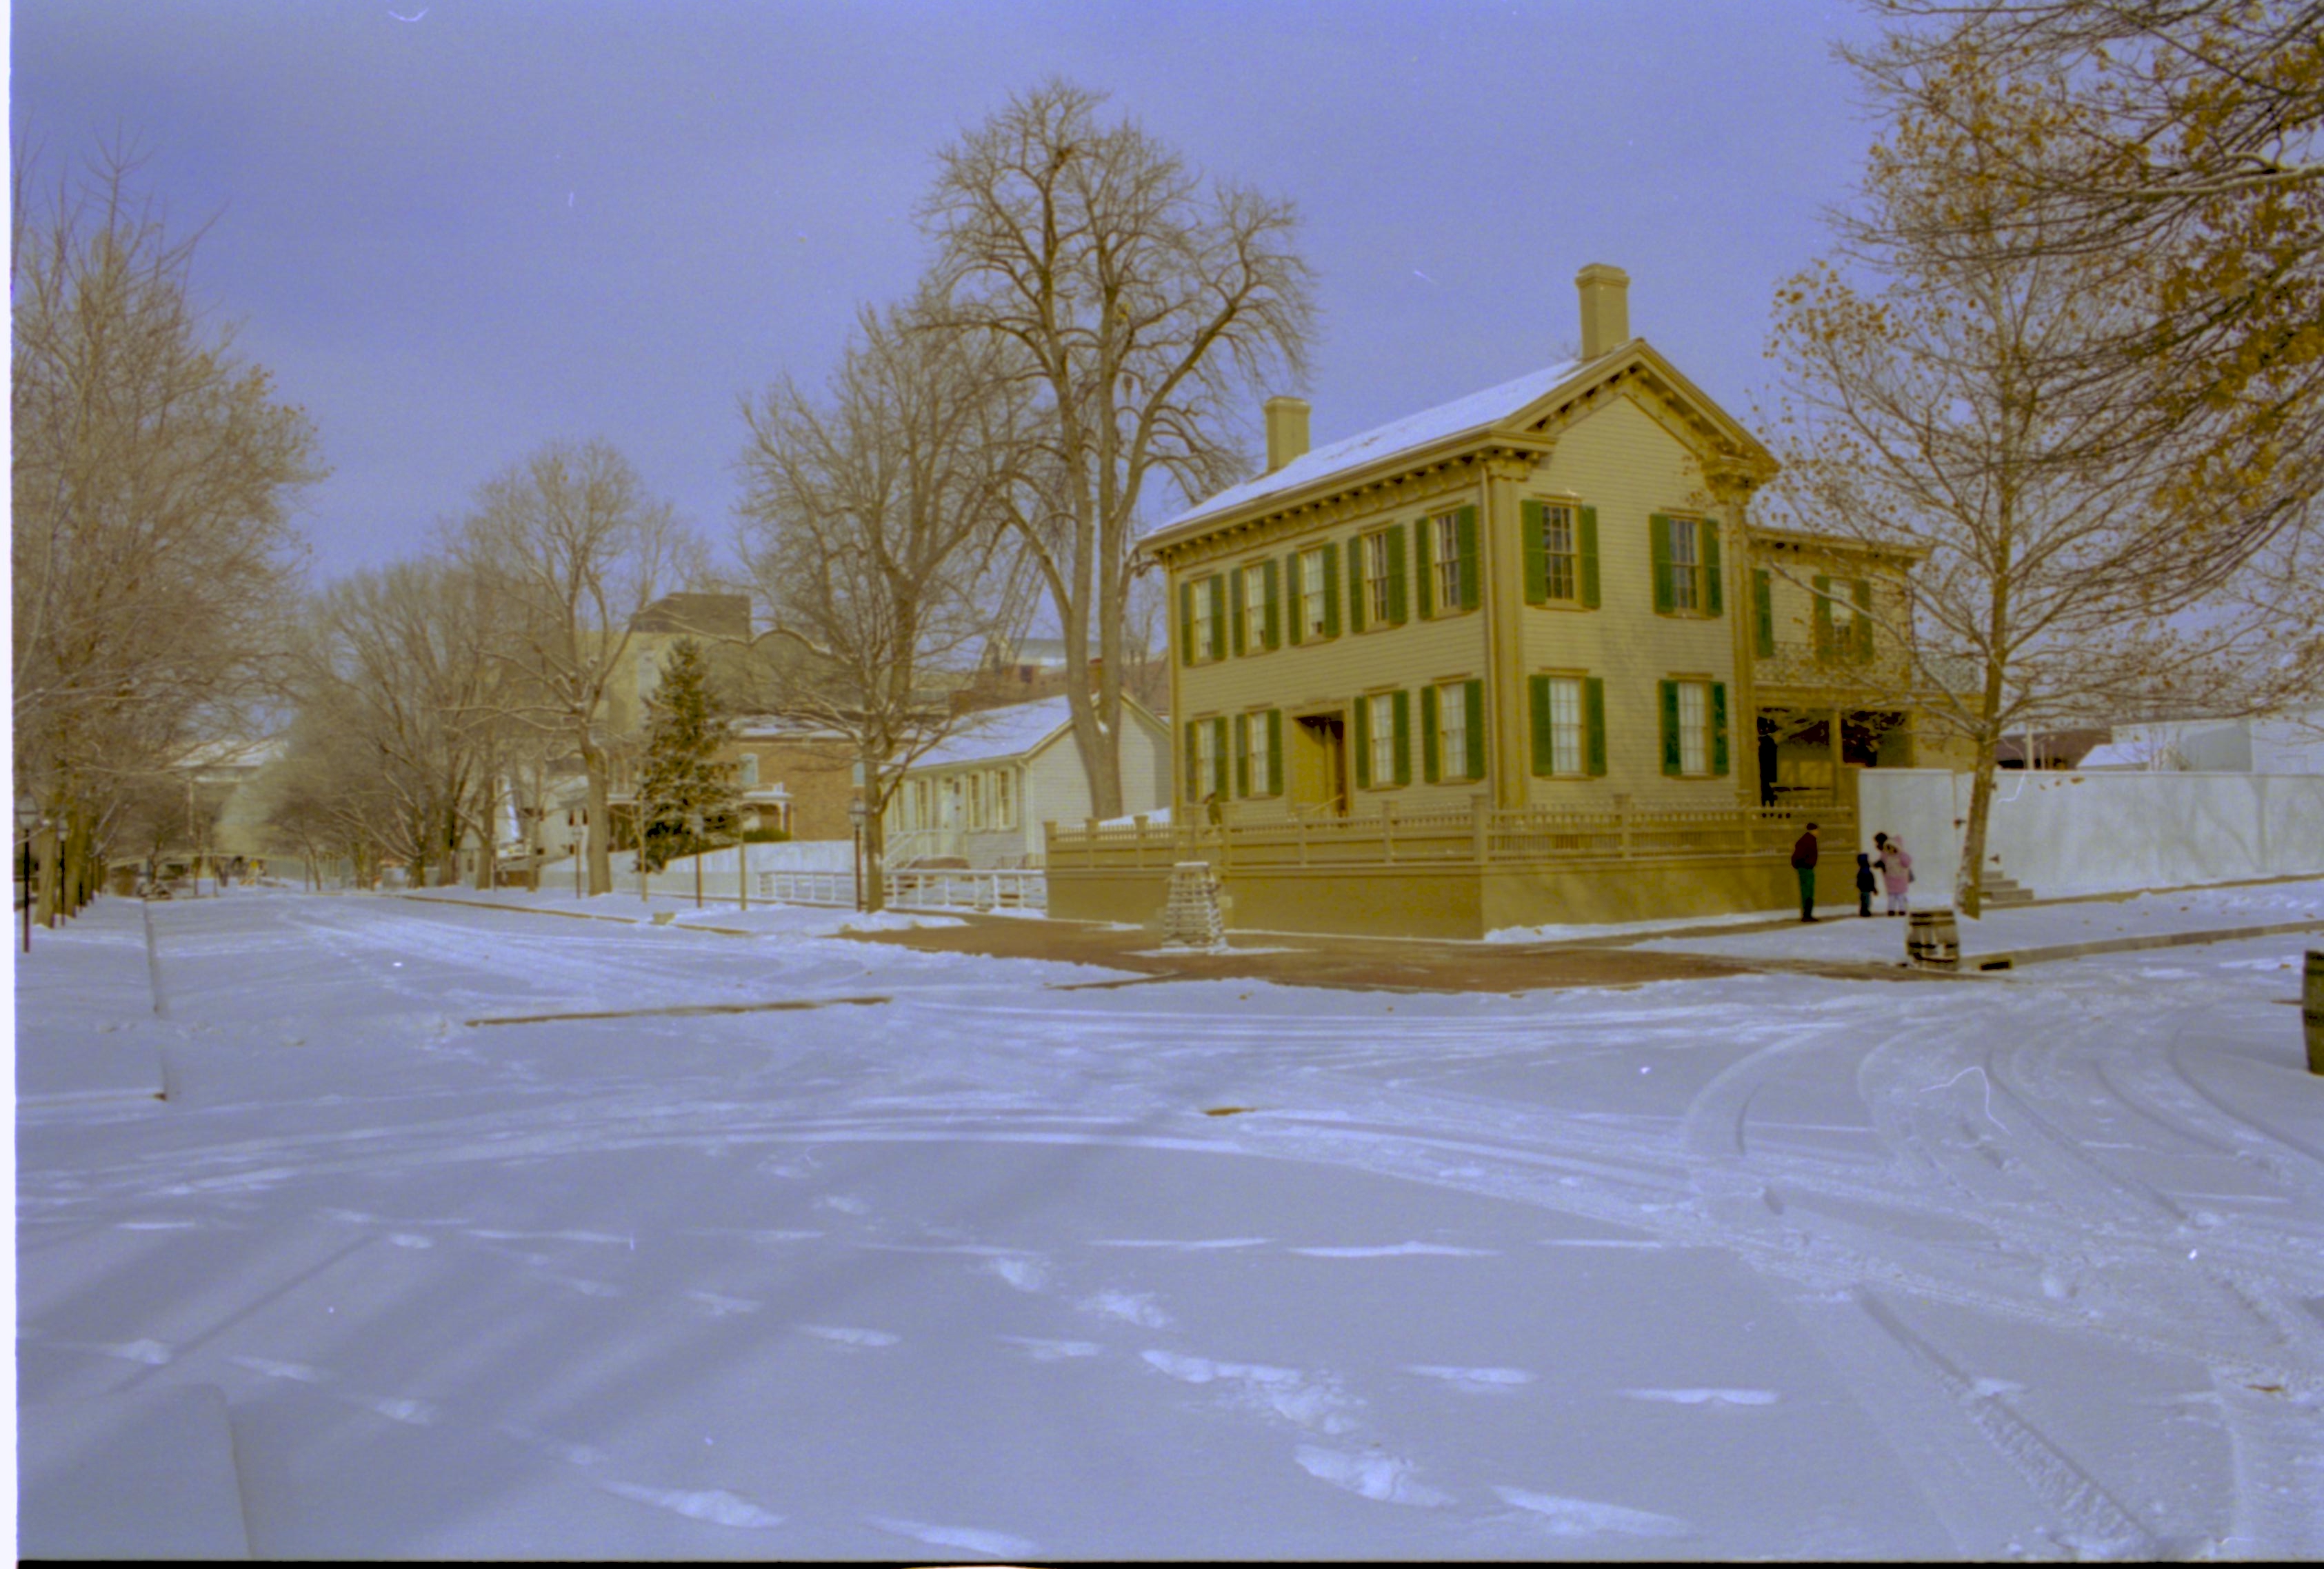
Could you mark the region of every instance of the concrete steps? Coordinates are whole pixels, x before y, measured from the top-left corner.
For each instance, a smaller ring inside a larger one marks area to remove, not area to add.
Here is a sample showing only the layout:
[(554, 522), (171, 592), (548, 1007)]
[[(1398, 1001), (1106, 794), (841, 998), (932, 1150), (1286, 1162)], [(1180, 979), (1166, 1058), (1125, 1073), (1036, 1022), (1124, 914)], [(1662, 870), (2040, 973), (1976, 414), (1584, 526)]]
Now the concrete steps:
[(1999, 872), (1987, 872), (1982, 880), (1982, 893), (1984, 905), (1994, 908), (2027, 904), (2034, 901), (2035, 894)]

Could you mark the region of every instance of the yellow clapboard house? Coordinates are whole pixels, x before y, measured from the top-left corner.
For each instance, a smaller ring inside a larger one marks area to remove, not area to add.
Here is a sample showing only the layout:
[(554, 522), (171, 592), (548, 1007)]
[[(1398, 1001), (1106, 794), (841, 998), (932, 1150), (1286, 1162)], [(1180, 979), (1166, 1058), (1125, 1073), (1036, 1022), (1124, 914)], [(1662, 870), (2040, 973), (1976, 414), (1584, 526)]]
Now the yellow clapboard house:
[(1746, 504), (1776, 466), (1761, 444), (1628, 326), (1626, 274), (1598, 264), (1580, 272), (1581, 357), (1312, 451), (1305, 402), (1283, 397), (1267, 402), (1268, 471), (1207, 500), (1149, 537), (1141, 548), (1167, 570), (1172, 611), (1173, 827), (1057, 829), (1048, 859), (1054, 914), (1144, 915), (1170, 858), (1199, 856), (1224, 878), (1236, 927), (1474, 936), (1499, 927), (1781, 908), (1790, 896), (1788, 848), (1804, 817), (1817, 814), (1834, 849), (1851, 848), (1847, 770), (1871, 743), (1904, 756), (1910, 730), (1902, 715), (1859, 706), (1873, 683), (1875, 611), (1900, 608), (1910, 557), (1749, 528)]

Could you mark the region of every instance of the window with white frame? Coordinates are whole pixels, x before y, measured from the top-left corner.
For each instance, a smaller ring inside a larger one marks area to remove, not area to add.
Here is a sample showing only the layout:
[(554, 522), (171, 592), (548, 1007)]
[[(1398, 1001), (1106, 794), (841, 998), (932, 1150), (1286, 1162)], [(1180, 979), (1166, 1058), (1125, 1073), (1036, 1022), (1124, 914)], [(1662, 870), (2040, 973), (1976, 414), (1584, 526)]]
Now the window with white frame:
[(1012, 771), (1004, 768), (996, 771), (994, 778), (994, 826), (997, 829), (1012, 830), (1017, 828), (1016, 802)]
[(1434, 575), (1434, 602), (1440, 611), (1457, 610), (1464, 604), (1458, 514), (1449, 513), (1428, 519), (1427, 527), (1430, 541), (1430, 569)]
[(1208, 719), (1196, 722), (1194, 726), (1195, 765), (1194, 785), (1196, 801), (1208, 799), (1215, 789), (1217, 761), (1215, 724)]
[(1265, 796), (1270, 793), (1270, 757), (1268, 748), (1268, 715), (1265, 712), (1244, 714), (1240, 718), (1245, 738), (1244, 751), (1248, 768), (1248, 794), (1254, 796)]
[(1376, 789), (1394, 784), (1397, 780), (1397, 737), (1395, 721), (1395, 693), (1379, 693), (1362, 699), (1369, 705), (1369, 743), (1370, 754), (1370, 777)]
[(1548, 678), (1550, 753), (1551, 772), (1559, 775), (1580, 775), (1585, 771), (1584, 746), (1585, 737), (1583, 680), (1578, 677), (1554, 676)]
[(1377, 627), (1389, 624), (1392, 604), (1388, 535), (1384, 531), (1363, 536), (1360, 541), (1360, 557), (1368, 624)]
[(1266, 646), (1268, 611), (1268, 574), (1273, 568), (1262, 563), (1251, 563), (1242, 572), (1244, 637), (1242, 652), (1254, 653), (1263, 651)]
[(1693, 611), (1702, 607), (1700, 520), (1673, 517), (1670, 521), (1672, 606), (1678, 611)]
[(1709, 774), (1711, 767), (1710, 729), (1711, 725), (1710, 683), (1699, 681), (1677, 682), (1680, 771), (1687, 776)]
[(1192, 603), (1193, 628), (1192, 647), (1195, 660), (1208, 659), (1214, 645), (1213, 585), (1209, 578), (1196, 581), (1193, 586)]
[(1469, 767), (1467, 682), (1456, 681), (1437, 685), (1434, 703), (1441, 777), (1448, 780), (1467, 779)]
[(641, 652), (636, 659), (636, 685), (640, 704), (644, 704), (655, 695), (659, 687), (659, 668), (651, 652)]
[(759, 756), (753, 753), (742, 753), (740, 758), (739, 781), (742, 789), (756, 789), (759, 784)]
[(1579, 597), (1579, 554), (1574, 508), (1562, 504), (1545, 504), (1542, 510), (1545, 594), (1550, 600), (1569, 601)]
[(1300, 586), (1300, 611), (1303, 636), (1306, 641), (1325, 637), (1330, 623), (1330, 608), (1323, 553), (1320, 550), (1308, 550), (1299, 555)]

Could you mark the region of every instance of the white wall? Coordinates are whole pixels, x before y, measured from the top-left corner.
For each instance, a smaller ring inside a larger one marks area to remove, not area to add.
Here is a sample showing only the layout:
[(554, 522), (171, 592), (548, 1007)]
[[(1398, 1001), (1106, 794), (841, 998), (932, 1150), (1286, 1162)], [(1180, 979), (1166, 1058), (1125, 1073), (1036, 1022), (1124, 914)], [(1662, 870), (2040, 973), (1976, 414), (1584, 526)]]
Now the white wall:
[[(2004, 772), (1997, 776), (1987, 841), (1988, 867), (2042, 896), (2182, 886), (2324, 871), (2324, 776), (2177, 772)], [(1915, 899), (1950, 900), (1969, 808), (1971, 776), (1941, 770), (1874, 769), (1859, 774), (1860, 849), (1869, 852), (1876, 830), (1901, 839), (1915, 863)]]
[[(853, 854), (853, 840), (800, 841), (748, 844), (749, 866), (753, 873), (770, 871), (851, 872)], [(704, 898), (733, 902), (737, 897), (738, 850), (729, 848), (701, 856)], [(695, 890), (695, 858), (672, 859), (649, 879), (652, 893), (691, 897)], [(635, 853), (620, 851), (612, 855), (615, 895), (638, 896)], [(570, 858), (542, 868), (541, 885), (545, 891), (571, 887), (574, 872)]]

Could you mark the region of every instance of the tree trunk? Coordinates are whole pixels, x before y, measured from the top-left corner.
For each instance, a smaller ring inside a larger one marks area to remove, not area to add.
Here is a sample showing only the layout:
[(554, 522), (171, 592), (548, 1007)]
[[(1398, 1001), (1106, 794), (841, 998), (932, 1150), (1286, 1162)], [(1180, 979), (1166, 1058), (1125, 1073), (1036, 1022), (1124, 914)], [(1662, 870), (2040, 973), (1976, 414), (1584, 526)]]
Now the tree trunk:
[(865, 805), (862, 831), (862, 854), (858, 871), (862, 908), (874, 913), (885, 909), (884, 849), (884, 816), (872, 806), (881, 798), (882, 764), (867, 756), (862, 764), (866, 782), (862, 798)]
[[(588, 888), (592, 895), (613, 892), (608, 774), (606, 756), (594, 743), (585, 742), (580, 750), (586, 778), (586, 811), (590, 831), (587, 836)], [(639, 849), (640, 865), (644, 865), (641, 836)]]
[(52, 825), (45, 823), (35, 836), (35, 856), (38, 890), (35, 918), (39, 924), (53, 929), (56, 920), (60, 883), (56, 832)]

